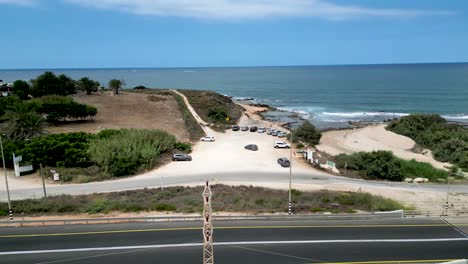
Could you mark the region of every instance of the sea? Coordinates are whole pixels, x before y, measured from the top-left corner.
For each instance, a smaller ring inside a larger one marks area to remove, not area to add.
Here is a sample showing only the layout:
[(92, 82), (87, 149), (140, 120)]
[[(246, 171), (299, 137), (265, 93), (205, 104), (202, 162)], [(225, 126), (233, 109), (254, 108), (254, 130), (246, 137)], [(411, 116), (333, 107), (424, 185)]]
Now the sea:
[(52, 71), (58, 74), (65, 74), (75, 79), (86, 76), (105, 84), (113, 78), (124, 80), (126, 89), (141, 85), (151, 88), (172, 88), (206, 90), (211, 90), (229, 96), (236, 100), (270, 105), (280, 110), (267, 113), (271, 119), (287, 118), (293, 112), (322, 128), (343, 126), (352, 121), (380, 121), (403, 116), (413, 113), (437, 113), (449, 120), (468, 123), (468, 63), (433, 63), (429, 64), (351, 65), (321, 66), (234, 67), (206, 68), (129, 68), (107, 69), (42, 69), (0, 70), (0, 80), (7, 82), (32, 79), (46, 71)]

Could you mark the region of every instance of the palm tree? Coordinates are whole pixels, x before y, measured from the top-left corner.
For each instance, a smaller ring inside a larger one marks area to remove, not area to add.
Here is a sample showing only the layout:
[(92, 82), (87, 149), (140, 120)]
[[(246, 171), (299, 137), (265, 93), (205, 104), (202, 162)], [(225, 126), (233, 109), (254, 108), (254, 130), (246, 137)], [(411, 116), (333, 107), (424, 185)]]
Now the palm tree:
[(118, 94), (119, 93), (119, 89), (123, 86), (124, 82), (121, 80), (115, 79), (113, 79), (109, 81), (109, 87), (113, 90), (114, 94)]
[(44, 120), (42, 116), (34, 111), (29, 105), (21, 102), (19, 102), (10, 106), (5, 112), (5, 114), (0, 118), (5, 121), (0, 125), (0, 130), (5, 134), (7, 138), (14, 140), (24, 140), (39, 135), (44, 134)]

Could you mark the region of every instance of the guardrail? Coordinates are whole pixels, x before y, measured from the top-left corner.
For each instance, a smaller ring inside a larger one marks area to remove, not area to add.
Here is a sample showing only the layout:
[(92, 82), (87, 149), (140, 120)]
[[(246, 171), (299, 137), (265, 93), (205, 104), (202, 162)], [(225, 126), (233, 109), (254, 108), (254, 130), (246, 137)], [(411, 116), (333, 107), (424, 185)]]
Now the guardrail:
[(468, 209), (451, 209), (445, 210), (442, 209), (438, 210), (408, 210), (404, 211), (404, 217), (437, 217), (450, 216), (454, 217), (459, 216), (468, 216)]
[[(0, 226), (35, 226), (60, 225), (83, 224), (99, 224), (122, 223), (138, 222), (147, 223), (157, 222), (196, 221), (202, 221), (202, 216), (155, 216), (153, 217), (138, 217), (116, 218), (93, 218), (71, 219), (39, 220), (26, 220), (0, 221)], [(361, 214), (319, 214), (297, 215), (264, 215), (246, 216), (238, 215), (214, 216), (215, 221), (253, 220), (333, 220), (360, 220), (367, 219), (400, 218), (404, 217), (402, 209), (397, 211), (387, 212), (380, 212)]]

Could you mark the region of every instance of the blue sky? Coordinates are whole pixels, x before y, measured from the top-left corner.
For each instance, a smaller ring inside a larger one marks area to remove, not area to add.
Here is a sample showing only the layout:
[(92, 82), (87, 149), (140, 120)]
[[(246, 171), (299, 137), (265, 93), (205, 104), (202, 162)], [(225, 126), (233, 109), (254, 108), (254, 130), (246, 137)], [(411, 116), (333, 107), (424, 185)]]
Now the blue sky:
[(140, 0), (0, 0), (0, 31), (2, 35), (0, 43), (0, 69), (37, 68), (101, 68), (124, 67), (193, 67), (351, 64), (450, 62), (468, 62), (468, 0), (354, 0)]

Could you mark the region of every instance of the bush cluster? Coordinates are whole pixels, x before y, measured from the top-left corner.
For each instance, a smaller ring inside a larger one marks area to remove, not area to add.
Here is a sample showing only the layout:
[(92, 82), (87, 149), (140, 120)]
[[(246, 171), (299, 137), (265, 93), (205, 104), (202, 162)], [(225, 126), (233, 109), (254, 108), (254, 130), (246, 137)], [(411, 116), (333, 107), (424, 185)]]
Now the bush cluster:
[(371, 152), (359, 152), (351, 155), (341, 154), (336, 157), (336, 167), (343, 170), (346, 164), (348, 169), (360, 172), (361, 176), (367, 179), (381, 179), (393, 181), (402, 181), (404, 176), (401, 171), (401, 165), (395, 156), (390, 151), (375, 151)]
[(31, 80), (32, 86), (30, 92), (33, 97), (39, 97), (49, 95), (68, 95), (76, 93), (76, 82), (69, 77), (63, 74), (57, 76), (52, 72), (46, 72), (35, 79)]
[[(243, 108), (235, 103), (227, 96), (222, 95), (211, 91), (189, 90), (178, 90), (185, 95), (192, 106), (204, 121), (218, 125), (235, 125), (242, 115)], [(228, 116), (230, 120), (225, 120)], [(223, 126), (223, 132), (225, 129)]]
[(227, 123), (226, 117), (227, 119), (228, 115), (227, 112), (225, 108), (226, 107), (219, 106), (215, 107), (209, 108), (207, 116), (215, 123)]
[(395, 133), (406, 136), (414, 140), (419, 145), (425, 148), (431, 149), (435, 159), (444, 162), (449, 162), (457, 165), (463, 169), (468, 171), (468, 130), (460, 126), (452, 124), (448, 124), (446, 120), (438, 115), (410, 115), (394, 121), (387, 126), (387, 129)]
[[(296, 143), (300, 141), (308, 144), (313, 146), (319, 144), (321, 136), (322, 136), (321, 132), (315, 128), (315, 126), (310, 123), (310, 122), (306, 120), (295, 130), (293, 131), (292, 136), (292, 143)], [(288, 135), (288, 140), (290, 137), (290, 135)]]
[(52, 95), (50, 96), (45, 96), (38, 99), (33, 102), (36, 106), (36, 112), (47, 115), (46, 120), (51, 123), (55, 123), (62, 120), (69, 119), (84, 119), (88, 117), (94, 117), (97, 113), (97, 109), (94, 107), (88, 105), (82, 104), (76, 102), (70, 97)]
[(358, 175), (366, 179), (380, 179), (394, 181), (401, 181), (405, 178), (412, 178), (423, 177), (428, 178), (432, 181), (436, 181), (441, 178), (444, 179), (448, 177), (448, 172), (433, 167), (429, 164), (413, 160), (409, 161), (400, 159), (395, 156), (389, 151), (374, 151), (372, 152), (360, 152), (349, 155), (341, 154), (335, 157), (337, 168), (343, 170), (346, 166), (347, 170), (353, 171), (358, 173)]
[(12, 157), (13, 152), (16, 156), (22, 155), (24, 161), (30, 163), (37, 168), (37, 167), (41, 162), (44, 166), (61, 167), (77, 167), (90, 165), (90, 160), (87, 152), (90, 142), (95, 137), (91, 134), (81, 132), (73, 133), (54, 134), (45, 136), (35, 137), (27, 141), (5, 141), (4, 147), (7, 167), (12, 167), (13, 164)]
[(153, 166), (159, 155), (173, 148), (176, 141), (175, 137), (163, 131), (157, 130), (146, 130), (125, 129), (117, 131), (104, 131), (100, 136), (98, 133), (98, 138), (91, 144), (88, 152), (92, 161), (102, 168), (106, 172), (114, 176), (123, 176), (135, 173), (138, 170)]

